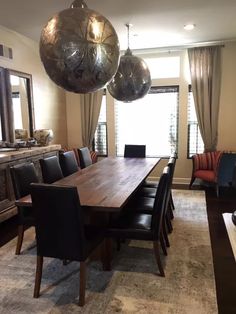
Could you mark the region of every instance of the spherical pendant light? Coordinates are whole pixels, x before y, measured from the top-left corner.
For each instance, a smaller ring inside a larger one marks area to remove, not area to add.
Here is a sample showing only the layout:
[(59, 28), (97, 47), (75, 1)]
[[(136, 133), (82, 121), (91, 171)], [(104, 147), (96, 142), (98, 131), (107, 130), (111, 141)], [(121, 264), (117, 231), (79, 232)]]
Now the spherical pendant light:
[(116, 99), (120, 101), (129, 102), (139, 99), (145, 96), (148, 92), (151, 86), (151, 78), (149, 69), (144, 60), (140, 57), (134, 56), (129, 48), (129, 24), (127, 24), (128, 32), (128, 48), (125, 53), (120, 59), (120, 63), (116, 74), (108, 85), (108, 90), (112, 96)]
[(81, 0), (75, 0), (69, 9), (63, 10), (52, 17), (42, 31), (40, 41), (40, 56), (48, 76), (58, 85), (68, 91), (79, 93), (88, 93), (93, 92), (104, 87), (106, 83), (110, 81), (115, 74), (117, 70), (119, 62), (119, 42), (116, 32), (110, 22), (102, 15), (92, 10), (88, 9), (86, 4)]

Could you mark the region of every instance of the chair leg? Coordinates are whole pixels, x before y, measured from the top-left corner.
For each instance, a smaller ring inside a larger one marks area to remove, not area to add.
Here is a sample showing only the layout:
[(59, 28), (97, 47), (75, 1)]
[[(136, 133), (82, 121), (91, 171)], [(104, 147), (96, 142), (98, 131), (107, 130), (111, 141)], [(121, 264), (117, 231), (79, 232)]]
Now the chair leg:
[(163, 237), (165, 241), (166, 246), (169, 247), (170, 247), (169, 238), (168, 240), (167, 229), (166, 222), (167, 221), (163, 220), (162, 229)]
[(108, 271), (112, 270), (111, 269), (111, 264), (112, 248), (112, 239), (110, 238), (105, 238), (104, 243), (105, 257), (103, 266), (103, 270)]
[(167, 212), (165, 216), (166, 225), (169, 233), (170, 233), (173, 231), (172, 222), (171, 224), (171, 219), (170, 219), (168, 211)]
[(176, 209), (175, 208), (172, 195), (172, 191), (170, 191), (170, 204), (172, 211)]
[(81, 262), (80, 263), (80, 283), (79, 300), (79, 306), (84, 306), (85, 302), (85, 297), (86, 281), (86, 265), (85, 261)]
[(34, 298), (38, 298), (39, 297), (41, 281), (42, 276), (43, 260), (43, 256), (37, 256), (37, 257), (36, 274), (35, 279), (34, 296), (33, 294)]
[(158, 241), (155, 241), (153, 242), (154, 252), (156, 260), (160, 273), (161, 276), (164, 277), (165, 277), (165, 275), (161, 260), (160, 256), (159, 245)]
[(189, 188), (190, 190), (195, 180), (195, 178), (196, 177), (192, 176), (189, 186)]
[(163, 236), (163, 232), (161, 232), (160, 237), (160, 241), (162, 250), (165, 256), (169, 255), (168, 254), (166, 248), (166, 244)]
[(216, 184), (216, 193), (218, 199), (219, 197), (219, 186), (220, 185)]
[(173, 209), (172, 211), (171, 205), (171, 201), (169, 201), (168, 208), (167, 210), (169, 214), (170, 219), (173, 220), (174, 218)]
[(21, 249), (23, 241), (24, 233), (24, 227), (23, 225), (19, 225), (18, 228), (18, 233), (17, 244), (15, 254), (18, 255), (20, 254)]
[(121, 240), (119, 237), (116, 241), (117, 249), (117, 251), (120, 251), (121, 249)]

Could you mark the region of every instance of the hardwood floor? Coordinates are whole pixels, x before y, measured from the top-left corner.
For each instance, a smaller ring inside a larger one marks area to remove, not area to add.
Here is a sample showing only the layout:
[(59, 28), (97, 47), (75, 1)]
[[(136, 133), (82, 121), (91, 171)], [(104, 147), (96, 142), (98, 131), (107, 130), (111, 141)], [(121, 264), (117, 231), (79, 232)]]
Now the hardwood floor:
[[(206, 188), (206, 194), (207, 210), (209, 225), (213, 259), (215, 276), (218, 306), (219, 314), (236, 314), (236, 300), (235, 296), (236, 290), (236, 264), (226, 230), (222, 215), (225, 212), (232, 212), (236, 210), (236, 191), (228, 189), (221, 189), (221, 193), (219, 198), (216, 197), (214, 189)], [(2, 246), (17, 235), (17, 221), (15, 216), (7, 221), (0, 224), (0, 246)], [(183, 186), (176, 186), (173, 188), (183, 188)]]
[(236, 191), (228, 189), (221, 191), (221, 196), (217, 198), (213, 189), (209, 189), (206, 191), (207, 209), (208, 219), (211, 239), (213, 260), (217, 294), (218, 308), (220, 314), (236, 314), (236, 300), (235, 296), (236, 290), (236, 261), (235, 261), (222, 214), (226, 212), (233, 213), (236, 209)]

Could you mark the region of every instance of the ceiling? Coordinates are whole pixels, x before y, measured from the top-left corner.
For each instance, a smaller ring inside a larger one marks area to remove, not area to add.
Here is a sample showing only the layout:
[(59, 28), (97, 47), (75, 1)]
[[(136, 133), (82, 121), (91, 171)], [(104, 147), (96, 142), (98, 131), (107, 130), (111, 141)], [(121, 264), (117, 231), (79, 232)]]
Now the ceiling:
[[(116, 30), (119, 38), (121, 49), (127, 49), (127, 30), (125, 26), (126, 23), (132, 23), (133, 27), (130, 30), (130, 49), (136, 49), (190, 45), (205, 42), (232, 40), (236, 39), (236, 0), (145, 0), (87, 0), (86, 2), (89, 8), (98, 11), (110, 21)], [(0, 25), (4, 26), (20, 33), (38, 42), (40, 37), (40, 32), (50, 17), (60, 11), (69, 7), (73, 0), (0, 0)], [(183, 30), (183, 25), (193, 22), (196, 26), (194, 30), (190, 31)]]

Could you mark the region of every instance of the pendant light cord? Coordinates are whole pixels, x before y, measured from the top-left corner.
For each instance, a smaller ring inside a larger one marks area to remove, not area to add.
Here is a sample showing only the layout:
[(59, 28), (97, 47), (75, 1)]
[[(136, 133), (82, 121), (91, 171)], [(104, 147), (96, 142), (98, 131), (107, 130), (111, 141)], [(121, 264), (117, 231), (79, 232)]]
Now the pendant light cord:
[(129, 50), (130, 42), (130, 28), (131, 24), (127, 23), (128, 24), (125, 24), (127, 28), (128, 40), (128, 48)]

